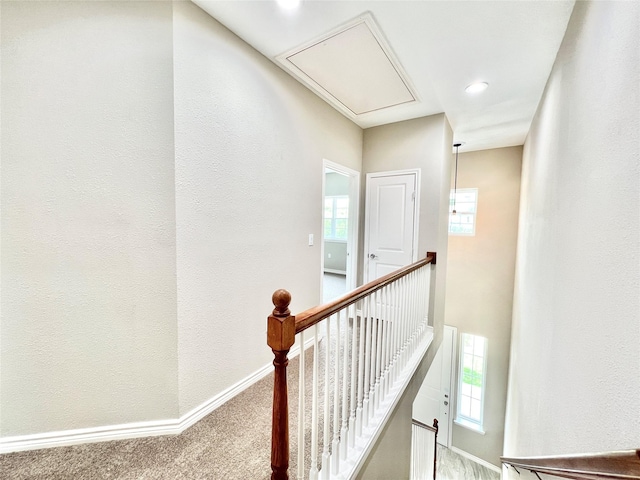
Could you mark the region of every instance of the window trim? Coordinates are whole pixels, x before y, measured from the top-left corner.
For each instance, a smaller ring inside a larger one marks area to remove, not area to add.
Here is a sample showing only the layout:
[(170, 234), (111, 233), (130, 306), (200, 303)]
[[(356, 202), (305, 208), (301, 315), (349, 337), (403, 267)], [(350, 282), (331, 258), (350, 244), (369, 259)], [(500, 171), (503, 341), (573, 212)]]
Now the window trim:
[[(485, 434), (484, 425), (484, 419), (485, 399), (487, 380), (487, 370), (488, 338), (481, 335), (473, 334), (464, 332), (460, 334), (459, 354), (458, 358), (459, 366), (457, 373), (458, 377), (456, 399), (456, 413), (454, 423), (458, 425), (484, 435)], [(462, 384), (464, 369), (464, 339), (465, 335), (484, 338), (483, 364), (482, 371), (482, 392), (480, 402), (480, 417), (479, 421), (461, 414), (460, 412), (462, 400)]]
[(451, 219), (452, 215), (451, 206), (451, 201), (454, 195), (454, 189), (450, 190), (450, 194), (449, 198), (450, 206), (448, 222), (448, 234), (455, 236), (475, 236), (476, 232), (477, 217), (478, 211), (478, 200), (479, 196), (478, 192), (478, 188), (457, 188), (456, 195), (463, 193), (475, 193), (475, 212), (467, 212), (457, 211), (457, 214), (462, 215), (464, 214), (473, 216), (473, 229), (471, 233), (451, 232)]

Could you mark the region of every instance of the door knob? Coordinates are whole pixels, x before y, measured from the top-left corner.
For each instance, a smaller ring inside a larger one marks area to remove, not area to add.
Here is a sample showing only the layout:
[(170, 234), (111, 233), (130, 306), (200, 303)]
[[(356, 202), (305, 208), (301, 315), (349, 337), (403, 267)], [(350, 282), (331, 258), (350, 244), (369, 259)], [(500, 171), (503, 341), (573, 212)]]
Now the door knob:
[(370, 259), (374, 259), (378, 258), (378, 256), (372, 253), (369, 255)]

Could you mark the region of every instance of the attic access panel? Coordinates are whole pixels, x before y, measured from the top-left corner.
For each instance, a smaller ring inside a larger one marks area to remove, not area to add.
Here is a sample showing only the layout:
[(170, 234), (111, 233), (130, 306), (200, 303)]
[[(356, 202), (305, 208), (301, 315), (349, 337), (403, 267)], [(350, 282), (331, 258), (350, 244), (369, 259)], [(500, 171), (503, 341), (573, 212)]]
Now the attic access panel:
[(320, 39), (315, 40), (290, 52), (280, 55), (277, 59), (281, 64), (318, 93), (350, 116), (356, 116), (383, 109), (416, 101), (417, 97), (413, 91), (400, 66), (379, 34), (371, 16), (367, 14)]

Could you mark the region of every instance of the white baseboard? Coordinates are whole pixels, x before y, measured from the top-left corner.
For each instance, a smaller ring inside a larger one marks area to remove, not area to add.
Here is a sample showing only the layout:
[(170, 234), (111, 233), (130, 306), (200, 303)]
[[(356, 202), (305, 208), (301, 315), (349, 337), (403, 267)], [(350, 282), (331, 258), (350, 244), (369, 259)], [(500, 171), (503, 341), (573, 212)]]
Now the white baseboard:
[[(176, 434), (182, 433), (183, 431), (192, 426), (200, 420), (249, 387), (266, 376), (274, 370), (272, 364), (267, 364), (252, 374), (233, 385), (217, 395), (188, 412), (179, 418), (179, 430)], [(299, 346), (294, 353), (295, 346), (290, 356), (292, 357), (299, 354)]]
[(490, 463), (480, 458), (473, 455), (454, 446), (450, 446), (450, 450), (464, 457), (496, 472), (502, 473), (501, 468)]
[(5, 453), (30, 450), (65, 446), (114, 440), (118, 440), (161, 435), (174, 435), (180, 433), (179, 421), (174, 419), (133, 423), (51, 432), (19, 436), (7, 437), (0, 439), (0, 453)]
[[(273, 370), (273, 365), (269, 363), (230, 387), (188, 412), (180, 418), (95, 427), (0, 438), (0, 454), (12, 452), (75, 445), (89, 443), (164, 435), (175, 435), (179, 434), (258, 381), (270, 374)], [(296, 345), (291, 350), (288, 358), (293, 358), (300, 354), (300, 346)], [(305, 350), (313, 345), (313, 338), (305, 340)]]

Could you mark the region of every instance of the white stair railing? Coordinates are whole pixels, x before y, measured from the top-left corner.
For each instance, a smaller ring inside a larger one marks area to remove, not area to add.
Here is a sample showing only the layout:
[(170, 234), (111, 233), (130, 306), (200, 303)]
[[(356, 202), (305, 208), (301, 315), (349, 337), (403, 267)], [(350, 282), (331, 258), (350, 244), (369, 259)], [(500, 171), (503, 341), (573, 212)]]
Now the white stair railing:
[[(313, 480), (348, 479), (356, 474), (381, 431), (390, 414), (423, 357), (433, 337), (428, 318), (430, 284), (435, 254), (429, 254), (427, 258), (379, 279), (325, 305), (313, 308), (293, 317), (288, 310), (290, 295), (282, 289), (274, 294), (275, 309), (268, 322), (268, 342), (275, 354), (274, 413), (272, 441), (272, 480), (286, 479), (289, 460), (286, 384), (286, 354), (293, 343), (293, 332), (299, 336), (297, 340), (304, 351), (305, 337), (313, 341), (313, 353), (310, 368), (305, 364), (304, 353), (300, 354), (298, 416), (297, 421), (296, 478)], [(304, 398), (307, 388), (313, 393), (310, 401)]]
[(429, 426), (416, 420), (412, 421), (412, 443), (411, 466), (411, 480), (436, 480), (436, 467), (438, 422), (435, 418), (433, 426)]

